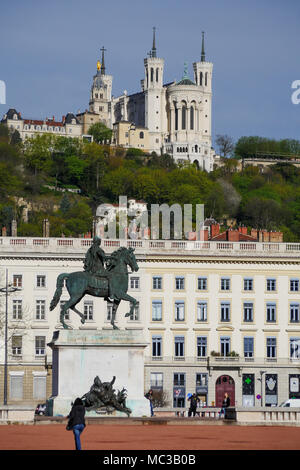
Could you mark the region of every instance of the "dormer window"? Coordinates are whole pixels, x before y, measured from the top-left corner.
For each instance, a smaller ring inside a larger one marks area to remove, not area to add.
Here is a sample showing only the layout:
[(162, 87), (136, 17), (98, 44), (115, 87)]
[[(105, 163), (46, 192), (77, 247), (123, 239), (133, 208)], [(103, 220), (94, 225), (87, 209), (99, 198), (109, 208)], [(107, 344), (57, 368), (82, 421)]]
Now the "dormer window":
[(76, 120), (74, 119), (72, 119), (71, 122), (72, 124), (76, 124)]
[(13, 116), (13, 120), (17, 120), (18, 118), (17, 114), (14, 114)]

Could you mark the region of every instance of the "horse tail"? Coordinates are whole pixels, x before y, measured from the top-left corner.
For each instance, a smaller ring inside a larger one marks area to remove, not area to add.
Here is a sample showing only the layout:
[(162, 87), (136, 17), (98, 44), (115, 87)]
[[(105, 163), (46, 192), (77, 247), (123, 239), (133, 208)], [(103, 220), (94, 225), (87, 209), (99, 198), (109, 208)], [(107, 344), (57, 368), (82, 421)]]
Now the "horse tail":
[(53, 298), (50, 304), (50, 310), (53, 310), (57, 305), (62, 294), (62, 290), (64, 282), (64, 278), (65, 279), (70, 275), (67, 273), (63, 273), (58, 276), (56, 286), (56, 290), (54, 294)]

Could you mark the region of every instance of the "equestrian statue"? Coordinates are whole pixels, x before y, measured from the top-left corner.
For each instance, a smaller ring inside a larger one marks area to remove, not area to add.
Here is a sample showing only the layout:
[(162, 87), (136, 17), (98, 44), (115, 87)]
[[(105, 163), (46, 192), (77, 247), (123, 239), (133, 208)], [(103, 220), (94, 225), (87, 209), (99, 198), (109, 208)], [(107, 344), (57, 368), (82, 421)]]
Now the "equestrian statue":
[(131, 316), (138, 301), (127, 294), (128, 286), (128, 276), (127, 265), (131, 268), (132, 272), (138, 271), (139, 268), (134, 253), (134, 249), (122, 247), (113, 252), (111, 255), (106, 255), (101, 246), (101, 237), (95, 236), (92, 243), (85, 256), (84, 265), (84, 271), (69, 273), (62, 273), (57, 277), (56, 290), (50, 305), (50, 310), (53, 310), (57, 305), (62, 294), (64, 283), (71, 298), (62, 305), (60, 315), (60, 321), (65, 329), (70, 328), (65, 322), (65, 314), (69, 308), (79, 315), (81, 319), (81, 323), (85, 323), (85, 316), (75, 307), (87, 293), (88, 294), (96, 297), (103, 297), (105, 301), (112, 301), (112, 306), (111, 323), (114, 329), (119, 329), (115, 324), (116, 313), (121, 300), (131, 302), (130, 310), (125, 316)]

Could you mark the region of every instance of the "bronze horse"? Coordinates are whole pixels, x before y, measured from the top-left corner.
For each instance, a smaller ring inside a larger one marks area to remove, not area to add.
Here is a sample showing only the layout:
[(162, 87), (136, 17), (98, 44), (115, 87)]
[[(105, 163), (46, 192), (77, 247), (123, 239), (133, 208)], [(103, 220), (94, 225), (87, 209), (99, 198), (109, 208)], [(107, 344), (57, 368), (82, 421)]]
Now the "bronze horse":
[[(111, 258), (114, 263), (108, 263), (108, 267), (104, 276), (96, 276), (88, 272), (61, 273), (57, 278), (56, 290), (50, 305), (50, 310), (53, 310), (57, 305), (61, 296), (64, 282), (70, 296), (69, 300), (65, 302), (61, 309), (60, 320), (64, 328), (71, 328), (64, 322), (65, 314), (69, 308), (79, 315), (81, 319), (81, 323), (85, 323), (85, 318), (83, 314), (75, 308), (76, 306), (86, 294), (98, 297), (103, 297), (108, 301), (108, 295), (113, 301), (111, 323), (114, 329), (119, 329), (115, 324), (116, 312), (121, 300), (131, 302), (131, 307), (129, 312), (125, 316), (132, 316), (137, 300), (127, 294), (128, 286), (128, 275), (127, 266), (129, 265), (133, 272), (138, 271), (139, 268), (136, 261), (133, 248), (128, 248), (122, 247), (112, 253)], [(110, 282), (110, 291), (108, 284)]]

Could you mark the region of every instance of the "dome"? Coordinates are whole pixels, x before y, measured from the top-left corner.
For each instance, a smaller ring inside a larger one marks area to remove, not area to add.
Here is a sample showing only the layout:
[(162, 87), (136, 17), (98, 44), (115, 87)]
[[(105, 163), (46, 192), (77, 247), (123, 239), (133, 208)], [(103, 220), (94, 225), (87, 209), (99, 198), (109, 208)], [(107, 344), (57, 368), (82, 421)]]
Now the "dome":
[(184, 78), (177, 83), (175, 84), (178, 85), (189, 85), (189, 86), (191, 85), (196, 86), (196, 85), (193, 81), (188, 78)]

